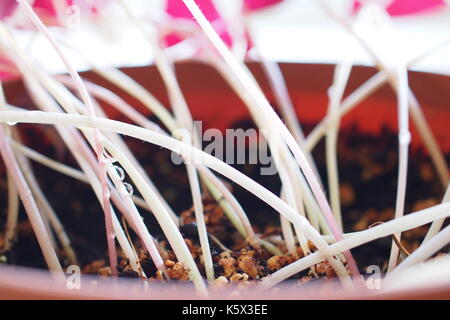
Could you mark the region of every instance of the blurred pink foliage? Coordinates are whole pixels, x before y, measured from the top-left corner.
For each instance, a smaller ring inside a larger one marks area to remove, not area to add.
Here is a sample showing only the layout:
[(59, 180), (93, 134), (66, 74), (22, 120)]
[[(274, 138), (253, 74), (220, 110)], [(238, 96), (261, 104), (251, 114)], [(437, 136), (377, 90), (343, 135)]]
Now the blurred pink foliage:
[[(443, 8), (448, 4), (443, 0), (392, 0), (386, 7), (386, 11), (392, 16), (398, 16), (403, 15), (416, 14), (434, 10), (438, 10)], [(354, 14), (360, 9), (362, 5), (362, 1), (358, 0), (354, 0), (352, 10)]]
[[(224, 42), (229, 46), (231, 46), (232, 42), (231, 36), (226, 29), (224, 22), (222, 18), (217, 10), (214, 5), (212, 0), (195, 0), (195, 1), (202, 11), (205, 16), (212, 24), (216, 31), (221, 37)], [(193, 17), (183, 2), (179, 0), (167, 0), (166, 13), (173, 18), (186, 19), (190, 20), (194, 19)], [(170, 34), (165, 38), (167, 46), (171, 46), (176, 44), (183, 40), (181, 37), (175, 34)]]
[[(62, 24), (58, 20), (58, 12), (55, 3), (57, 3), (60, 10), (64, 10), (63, 14), (68, 14), (67, 10), (71, 6), (77, 6), (80, 10), (82, 12), (89, 15), (94, 15), (108, 4), (112, 0), (35, 0), (33, 3), (33, 8), (35, 11), (46, 24), (53, 25), (58, 25)], [(10, 17), (18, 7), (18, 3), (17, 0), (0, 0), (0, 19), (4, 19)]]
[[(195, 1), (205, 16), (211, 23), (222, 39), (228, 46), (232, 45), (233, 41), (220, 14), (215, 7), (212, 0), (195, 0)], [(193, 20), (192, 15), (182, 1), (178, 0), (167, 0), (166, 12), (171, 18), (188, 19)], [(252, 11), (263, 9), (272, 5), (282, 2), (284, 0), (244, 0), (244, 10), (247, 14)], [(166, 36), (166, 45), (171, 46), (176, 44), (183, 40), (183, 38), (173, 33)]]
[(245, 9), (250, 11), (253, 10), (257, 10), (262, 9), (275, 4), (282, 2), (284, 0), (244, 0), (244, 5)]
[(17, 6), (17, 1), (15, 0), (4, 0), (0, 1), (0, 19), (3, 19), (11, 15)]
[[(62, 19), (66, 18), (71, 13), (70, 8), (72, 6), (78, 6), (80, 13), (87, 15), (94, 16), (112, 0), (109, 0), (39, 0), (35, 0), (33, 3), (33, 9), (46, 25), (53, 26), (63, 26)], [(6, 80), (17, 77), (18, 73), (15, 68), (12, 62), (10, 61), (0, 52), (0, 80)], [(15, 10), (19, 8), (17, 0), (0, 0), (0, 19), (6, 21), (13, 16)], [(15, 23), (19, 23), (19, 28), (27, 28), (32, 26), (29, 21), (19, 22), (15, 21)], [(57, 1), (58, 5), (58, 9), (54, 5)], [(63, 12), (58, 12), (59, 10)]]

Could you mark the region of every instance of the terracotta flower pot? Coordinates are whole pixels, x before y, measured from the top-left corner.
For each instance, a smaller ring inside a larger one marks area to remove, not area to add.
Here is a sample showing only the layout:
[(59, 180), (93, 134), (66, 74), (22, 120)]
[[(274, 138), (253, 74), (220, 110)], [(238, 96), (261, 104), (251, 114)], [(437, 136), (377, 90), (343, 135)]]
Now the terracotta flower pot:
[[(142, 284), (129, 280), (101, 281), (94, 286), (90, 277), (83, 278), (81, 290), (70, 290), (63, 284), (55, 285), (48, 274), (41, 271), (0, 266), (0, 299), (77, 299), (81, 298), (96, 299), (191, 299), (198, 296), (194, 295), (192, 287), (181, 287), (175, 295), (170, 287), (162, 285), (151, 285), (146, 291)], [(244, 105), (214, 70), (206, 65), (195, 62), (177, 63), (177, 72), (182, 89), (191, 108), (194, 119), (203, 121), (204, 128), (217, 128), (223, 130), (235, 121), (248, 118), (248, 112)], [(333, 65), (294, 64), (281, 64), (298, 116), (302, 122), (318, 122), (326, 113), (327, 101), (326, 90), (331, 84)], [(426, 117), (443, 152), (450, 152), (450, 131), (448, 126), (450, 118), (450, 77), (426, 73), (410, 72), (410, 85), (420, 102)], [(280, 290), (278, 294), (267, 294), (258, 290), (233, 297), (240, 298), (298, 299), (303, 298), (325, 299), (362, 298), (385, 299), (423, 299), (450, 298), (450, 279), (443, 279), (439, 285), (411, 287), (406, 290), (393, 290), (386, 292), (382, 290), (364, 290), (360, 292), (325, 292), (319, 288), (310, 287), (305, 291)], [(396, 95), (386, 84), (342, 119), (342, 127), (347, 127), (356, 123), (362, 132), (378, 133), (383, 124), (397, 131)], [(125, 68), (124, 71), (146, 86), (158, 98), (167, 105), (168, 101), (163, 83), (154, 67)], [(375, 73), (374, 69), (366, 67), (354, 67), (347, 90), (352, 91)], [(18, 82), (11, 82), (6, 84), (5, 90), (10, 103), (22, 106), (26, 103), (23, 99), (23, 86)], [(248, 64), (271, 102), (273, 96), (259, 64), (251, 63)], [(118, 92), (139, 109), (146, 110), (138, 102), (88, 71), (84, 76)], [(412, 148), (417, 148), (423, 145), (412, 124)], [(212, 292), (212, 298), (224, 298), (229, 292)], [(117, 118), (115, 111), (107, 109), (110, 117)]]

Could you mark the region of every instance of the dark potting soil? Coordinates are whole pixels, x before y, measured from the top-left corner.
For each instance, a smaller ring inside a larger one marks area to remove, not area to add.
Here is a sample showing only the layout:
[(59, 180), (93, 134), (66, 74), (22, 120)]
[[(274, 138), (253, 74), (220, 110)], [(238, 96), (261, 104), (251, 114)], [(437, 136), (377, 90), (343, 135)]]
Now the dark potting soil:
[[(370, 135), (360, 132), (357, 127), (339, 132), (338, 157), (342, 212), (345, 232), (365, 230), (375, 223), (393, 219), (396, 193), (398, 162), (398, 141), (395, 133), (383, 128), (378, 135)], [(40, 186), (65, 227), (78, 258), (78, 262), (85, 273), (108, 274), (104, 218), (99, 204), (89, 186), (33, 162), (33, 167)], [(249, 247), (243, 238), (237, 234), (221, 209), (206, 193), (204, 201), (208, 232), (225, 246), (232, 249), (231, 253), (224, 252), (214, 240), (210, 237), (216, 277), (222, 276), (233, 282), (245, 281), (262, 278), (296, 259), (291, 255), (275, 257), (265, 250)], [(184, 166), (172, 164), (170, 152), (141, 141), (126, 139), (128, 145), (149, 176), (176, 213), (181, 215), (184, 224), (180, 229), (202, 272), (201, 255), (193, 211), (189, 185)], [(422, 149), (410, 150), (405, 212), (415, 211), (440, 203), (444, 191), (429, 158)], [(7, 264), (46, 269), (46, 265), (23, 208), (21, 208), (16, 241), (11, 251), (1, 253)], [(281, 235), (279, 216), (273, 209), (241, 187), (229, 182), (230, 187), (248, 215), (256, 233), (267, 235)], [(43, 126), (20, 125), (26, 144), (36, 146), (37, 151), (77, 168), (74, 158), (63, 149), (55, 149), (54, 145), (61, 145), (52, 128)], [(366, 266), (377, 265), (384, 271), (393, 239), (386, 237), (351, 250), (361, 271), (365, 274)], [(155, 220), (149, 212), (142, 210), (141, 214), (152, 235), (158, 239), (170, 278), (186, 281), (187, 273), (185, 267), (176, 260)], [(277, 175), (259, 175), (261, 165), (237, 164), (236, 168), (276, 194), (280, 193), (280, 181)], [(161, 280), (165, 277), (158, 272), (138, 241), (136, 236), (130, 229), (130, 234), (139, 255), (142, 267), (146, 275)], [(403, 233), (401, 243), (410, 252), (417, 248), (428, 230), (428, 225)], [(327, 183), (324, 144), (323, 140), (315, 149), (313, 155), (326, 191)], [(314, 272), (321, 277), (334, 277), (334, 273), (326, 262), (315, 266)], [(0, 200), (0, 231), (3, 232), (6, 219), (7, 201), (4, 195)], [(137, 273), (131, 270), (126, 259), (121, 259), (119, 269), (121, 276), (138, 277)], [(311, 269), (295, 276), (305, 282), (312, 278)], [(0, 194), (7, 195), (6, 179), (3, 175), (0, 179)], [(233, 127), (245, 129), (252, 127), (251, 121), (236, 123)], [(304, 125), (305, 133), (315, 126)], [(278, 245), (279, 249), (286, 252), (285, 245)], [(302, 257), (303, 253), (299, 248), (297, 256)], [(64, 267), (68, 265), (68, 261), (63, 260)], [(448, 247), (442, 251), (448, 252)]]

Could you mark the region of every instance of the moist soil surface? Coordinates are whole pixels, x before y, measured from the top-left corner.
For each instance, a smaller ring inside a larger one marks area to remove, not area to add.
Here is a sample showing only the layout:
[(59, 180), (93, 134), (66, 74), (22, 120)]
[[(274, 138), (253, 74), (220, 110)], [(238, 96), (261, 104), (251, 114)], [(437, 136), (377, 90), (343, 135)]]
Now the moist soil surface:
[[(356, 126), (339, 132), (338, 159), (342, 213), (345, 232), (362, 231), (377, 223), (387, 221), (394, 217), (398, 164), (398, 139), (395, 133), (383, 127), (378, 135), (370, 135), (360, 132)], [(239, 186), (227, 181), (229, 187), (247, 213), (256, 233), (268, 241), (272, 241), (284, 255), (276, 256), (264, 249), (251, 247), (235, 230), (220, 207), (208, 194), (204, 192), (204, 205), (207, 228), (210, 239), (217, 285), (230, 282), (251, 284), (303, 256), (303, 252), (299, 247), (296, 254), (289, 254), (282, 241), (279, 215), (270, 207)], [(110, 272), (107, 255), (103, 213), (89, 186), (33, 162), (33, 167), (40, 186), (65, 227), (77, 256), (79, 265), (84, 273), (108, 276)], [(182, 223), (181, 232), (202, 273), (204, 271), (187, 176), (184, 166), (173, 164), (169, 151), (132, 139), (125, 139), (128, 145), (157, 187), (176, 213), (180, 215)], [(440, 203), (444, 192), (428, 155), (421, 149), (410, 150), (405, 212), (413, 212)], [(139, 256), (142, 269), (146, 276), (154, 281), (187, 280), (187, 268), (177, 260), (151, 213), (142, 209), (141, 214), (152, 235), (156, 238), (167, 269), (166, 275), (156, 269), (131, 228), (126, 228)], [(11, 250), (1, 253), (1, 263), (45, 269), (46, 265), (31, 227), (21, 206), (16, 240)], [(51, 157), (69, 165), (77, 167), (73, 157), (62, 148), (55, 148), (54, 145), (62, 145), (51, 127), (27, 125), (18, 125), (26, 144)], [(384, 272), (389, 255), (392, 238), (386, 237), (351, 250), (362, 274), (369, 265), (378, 265)], [(278, 195), (280, 191), (280, 181), (277, 175), (260, 175), (260, 165), (245, 164), (233, 166)], [(337, 276), (328, 264), (323, 262), (294, 276), (299, 285), (318, 279), (325, 280)], [(402, 234), (401, 243), (405, 250), (410, 252), (417, 248), (426, 234), (429, 226), (424, 226)], [(7, 207), (7, 183), (3, 174), (0, 179), (0, 206), (0, 236), (4, 230)], [(313, 154), (326, 191), (327, 184), (324, 144), (323, 140), (315, 149)], [(127, 259), (120, 257), (118, 266), (119, 276), (136, 278), (143, 275), (132, 270)], [(237, 122), (233, 127), (246, 129), (253, 126), (250, 121)], [(64, 251), (58, 250), (64, 267), (70, 263), (64, 257)], [(305, 133), (315, 126), (304, 125)], [(310, 250), (315, 251), (315, 247), (309, 242)], [(440, 252), (449, 253), (448, 246)], [(1, 172), (5, 172), (0, 161)]]

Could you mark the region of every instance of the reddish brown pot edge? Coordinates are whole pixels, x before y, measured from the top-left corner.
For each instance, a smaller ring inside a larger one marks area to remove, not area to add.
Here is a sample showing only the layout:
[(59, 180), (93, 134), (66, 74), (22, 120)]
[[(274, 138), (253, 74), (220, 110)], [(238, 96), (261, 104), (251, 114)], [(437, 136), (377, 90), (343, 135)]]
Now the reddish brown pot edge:
[[(235, 122), (249, 118), (249, 114), (245, 106), (215, 70), (205, 64), (196, 62), (177, 63), (177, 75), (195, 120), (203, 120), (205, 130), (212, 127), (224, 130)], [(282, 63), (281, 67), (299, 118), (302, 123), (316, 123), (325, 116), (328, 100), (326, 93), (331, 84), (334, 65)], [(450, 117), (450, 77), (442, 75), (418, 72), (409, 72), (409, 83), (423, 109), (424, 113), (441, 148), (446, 152), (450, 151), (450, 144), (448, 124)], [(344, 117), (341, 124), (343, 128), (356, 124), (364, 132), (377, 134), (384, 124), (397, 131), (397, 106), (395, 92), (386, 84)], [(137, 81), (142, 84), (165, 105), (169, 105), (164, 84), (155, 67), (149, 66), (122, 69)], [(5, 83), (5, 90), (9, 103), (19, 106), (29, 106), (31, 101), (23, 95), (24, 89), (20, 81)], [(346, 90), (346, 95), (354, 90), (376, 73), (373, 68), (356, 66), (352, 70)], [(119, 93), (129, 102), (144, 113), (149, 113), (138, 101), (91, 72), (84, 72), (83, 76)], [(266, 94), (270, 102), (274, 102), (274, 98), (260, 65), (256, 63), (247, 64)], [(415, 129), (414, 123), (411, 121), (412, 146), (420, 146), (422, 142)], [(106, 108), (112, 118), (121, 118), (116, 111)]]
[[(123, 299), (180, 300), (203, 299), (207, 298), (198, 294), (191, 285), (178, 285), (176, 294), (171, 287), (159, 284), (152, 284), (144, 291), (141, 281), (135, 280), (116, 279), (115, 283), (98, 281), (98, 277), (88, 276), (83, 276), (80, 289), (68, 289), (65, 284), (57, 285), (52, 279), (47, 272), (33, 269), (19, 268), (15, 270), (11, 268), (0, 267), (0, 299)], [(257, 289), (242, 292), (239, 296), (233, 295), (233, 299), (258, 300), (288, 300), (311, 299), (315, 300), (368, 299), (374, 300), (385, 299), (450, 299), (450, 279), (444, 279), (440, 285), (425, 287), (411, 287), (406, 290), (359, 290), (352, 292), (324, 292), (322, 287), (308, 286), (307, 290), (294, 290), (281, 286), (277, 292), (270, 293)], [(212, 291), (207, 299), (223, 300), (228, 299), (232, 291), (227, 289), (219, 291)], [(96, 282), (96, 287), (91, 283)]]

